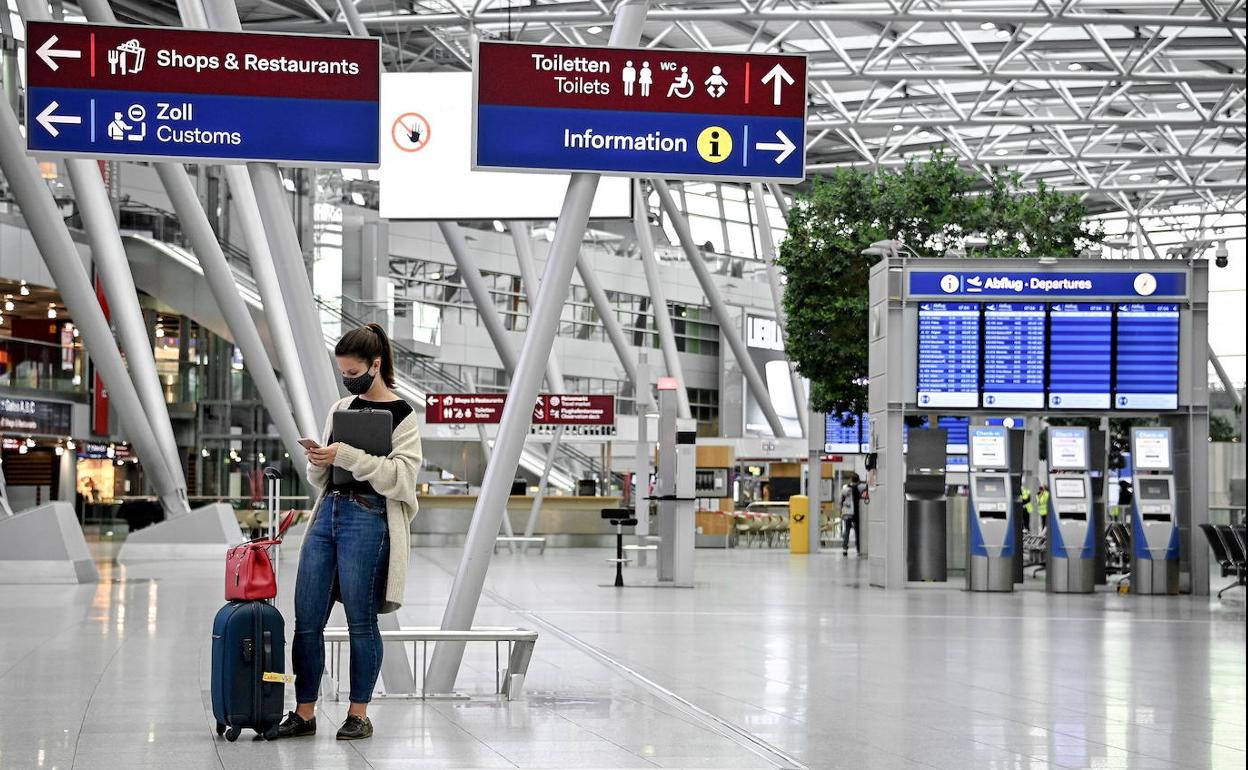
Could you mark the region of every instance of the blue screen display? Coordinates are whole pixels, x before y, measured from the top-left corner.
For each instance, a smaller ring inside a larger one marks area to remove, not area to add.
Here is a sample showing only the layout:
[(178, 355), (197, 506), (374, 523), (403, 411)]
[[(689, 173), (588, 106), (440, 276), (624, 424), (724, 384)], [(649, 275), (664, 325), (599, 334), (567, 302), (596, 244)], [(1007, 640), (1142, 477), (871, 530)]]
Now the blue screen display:
[(979, 398), (980, 305), (972, 303), (920, 303), (918, 315), (918, 373), (917, 404), (921, 407), (977, 408)]
[(860, 415), (861, 421), (860, 444), (860, 451), (865, 454), (870, 452), (871, 432), (871, 419), (869, 413), (864, 413)]
[(1108, 304), (1067, 303), (1052, 305), (1050, 312), (1048, 387), (1048, 406), (1055, 409), (1092, 409), (1101, 410), (1110, 408), (1112, 313), (1112, 306)]
[(946, 442), (946, 449), (949, 454), (966, 454), (969, 450), (969, 431), (970, 419), (966, 417), (946, 416), (940, 416), (937, 422), (937, 427), (946, 429), (947, 433)]
[(1116, 361), (1114, 373), (1114, 407), (1122, 409), (1177, 409), (1179, 346), (1179, 312), (1177, 304), (1152, 304), (1132, 303), (1118, 305), (1115, 340), (1116, 348)]
[(983, 396), (982, 405), (986, 408), (1042, 408), (1044, 404), (1045, 338), (1045, 305), (1038, 303), (991, 303), (984, 306), (983, 351)]
[(840, 415), (829, 414), (825, 415), (825, 436), (824, 451), (828, 453), (856, 453), (860, 451), (861, 441), (862, 418), (853, 416), (849, 413), (844, 413)]

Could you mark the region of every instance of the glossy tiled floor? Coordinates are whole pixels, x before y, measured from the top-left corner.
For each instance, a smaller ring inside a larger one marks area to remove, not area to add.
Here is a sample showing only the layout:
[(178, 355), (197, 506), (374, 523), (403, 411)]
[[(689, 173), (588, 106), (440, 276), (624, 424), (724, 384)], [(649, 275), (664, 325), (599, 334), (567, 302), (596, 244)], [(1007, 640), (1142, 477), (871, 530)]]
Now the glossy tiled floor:
[[(1241, 768), (1245, 766), (1245, 630), (1242, 595), (1227, 605), (1184, 597), (1052, 597), (1035, 590), (996, 596), (941, 589), (888, 593), (861, 586), (866, 564), (834, 554), (797, 558), (780, 551), (698, 551), (697, 589), (600, 588), (610, 577), (605, 550), (550, 550), (543, 554), (497, 556), (478, 618), (479, 625), (523, 624), (543, 632), (522, 701), (508, 704), (485, 697), (465, 702), (380, 701), (371, 709), (378, 733), (369, 741), (342, 744), (331, 738), (346, 704), (322, 705), (322, 735), (298, 741), (229, 744), (214, 737), (207, 701), (209, 626), (221, 596), (218, 564), (167, 563), (107, 574), (99, 586), (0, 586), (0, 768), (176, 768), (548, 768), (667, 767), (712, 768)], [(455, 549), (414, 551), (403, 625), (436, 625), (458, 556)], [(470, 653), (459, 687), (485, 693), (492, 688), (493, 652)], [(652, 575), (633, 568), (627, 578), (639, 583)], [(279, 602), (289, 614), (289, 584)]]

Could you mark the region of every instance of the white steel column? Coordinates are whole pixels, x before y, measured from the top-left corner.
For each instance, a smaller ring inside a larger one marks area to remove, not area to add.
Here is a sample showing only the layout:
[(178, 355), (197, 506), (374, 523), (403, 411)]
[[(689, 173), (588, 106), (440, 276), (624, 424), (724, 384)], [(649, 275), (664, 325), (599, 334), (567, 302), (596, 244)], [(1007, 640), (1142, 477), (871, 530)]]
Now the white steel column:
[[(536, 304), (539, 286), (527, 223), (512, 221), (508, 225), (515, 249), (523, 287), (530, 312)], [(558, 426), (551, 437), (538, 483), (538, 490), (534, 497), (524, 530), (524, 537), (534, 536), (549, 482), (549, 475), (560, 447), (564, 431), (563, 426)], [(566, 388), (556, 355), (553, 349), (547, 360), (547, 382), (551, 392), (560, 393), (565, 392)]]
[(582, 252), (577, 253), (577, 267), (583, 283), (589, 294), (606, 332), (628, 379), (633, 384), (634, 394), (638, 405), (652, 405), (648, 383), (639, 383), (637, 376), (636, 365), (619, 321), (593, 269)]
[(746, 350), (741, 331), (731, 317), (693, 238), (686, 218), (676, 205), (665, 181), (657, 178), (651, 181), (664, 209), (670, 217), (688, 261), (700, 284), (726, 340), (744, 375), (748, 386), (755, 396), (775, 436), (786, 437), (782, 422), (771, 401), (766, 385)]
[(237, 165), (225, 165), (224, 169), (230, 193), (234, 200), (234, 209), (246, 243), (252, 274), (261, 298), (265, 318), (298, 429), (303, 436), (319, 438), (322, 426), (316, 419), (308, 384), (291, 325), (291, 318), (288, 312), (262, 220), (251, 179), (244, 167)]
[[(691, 419), (692, 415), (682, 364), (680, 360), (670, 314), (658, 268), (653, 239), (648, 220), (648, 206), (642, 193), (640, 179), (632, 182), (634, 201), (634, 225), (641, 259), (645, 275), (661, 349), (668, 377), (677, 379), (678, 416), (684, 419)], [(650, 390), (647, 380), (646, 389)]]
[[(230, 267), (184, 167), (176, 163), (155, 163), (155, 167), (204, 272), (205, 277), (236, 342), (242, 351), (245, 363), (296, 469), (302, 475), (307, 462), (297, 442), (300, 434), (252, 318), (240, 296)], [(83, 0), (79, 5), (90, 22), (116, 24), (116, 18), (107, 0)]]
[(455, 222), (438, 221), (438, 227), (449, 249), (481, 319), (504, 367), (508, 374), (513, 376), (516, 368), (516, 357), (489, 291), (479, 270), (469, 254), (467, 244), (462, 231)]
[[(781, 284), (779, 272), (775, 263), (777, 252), (771, 227), (762, 184), (757, 182), (750, 185), (750, 190), (753, 197), (760, 242), (766, 267), (766, 273), (776, 316), (781, 335), (781, 341), (787, 353), (787, 315), (783, 303), (783, 288)], [(787, 363), (799, 423), (804, 433), (810, 432), (806, 393), (794, 362), (790, 358)]]
[(170, 515), (187, 511), (185, 491), (171, 475), (107, 321), (99, 304), (89, 276), (49, 189), (40, 176), (34, 160), (26, 155), (21, 132), (11, 106), (4, 101), (0, 106), (0, 168), (12, 190), (36, 244), (99, 372), (109, 392), (111, 404), (117, 409), (128, 437), (160, 495), (162, 505)]
[[(592, 173), (576, 173), (571, 176), (538, 295), (500, 425), (498, 439), (478, 497), (464, 549), (441, 625), (445, 630), (468, 630), (471, 626), (484, 584), (495, 537), (503, 517), (512, 478), (519, 461), (531, 421), (532, 409), (552, 345), (589, 218), (590, 211), (600, 176)], [(442, 694), (452, 691), (464, 652), (464, 643), (437, 643), (426, 678), (427, 691)], [(639, 43), (649, 0), (623, 0), (618, 5), (609, 45), (626, 48)]]
[[(163, 489), (158, 475), (157, 484), (162, 500), (173, 504), (165, 511), (170, 518), (189, 513), (184, 475), (163, 391), (155, 365), (151, 331), (146, 326), (113, 208), (96, 161), (79, 158), (65, 158), (63, 162), (68, 171), (75, 197), (113, 315), (114, 328), (126, 354), (126, 364), (159, 450), (159, 461), (164, 463), (168, 471)], [(50, 19), (46, 3), (36, 0), (18, 0), (25, 18), (30, 21)], [(145, 464), (158, 458), (148, 458)]]
[[(340, 392), (326, 346), (320, 318), (284, 188), (276, 165), (271, 163), (248, 163), (247, 167), (268, 242), (272, 264), (277, 274), (297, 352), (307, 383), (307, 388), (314, 415), (327, 414)], [(237, 9), (231, 0), (203, 0), (207, 20), (212, 28), (228, 31), (242, 31)], [(251, 252), (252, 264), (265, 258), (262, 253)]]

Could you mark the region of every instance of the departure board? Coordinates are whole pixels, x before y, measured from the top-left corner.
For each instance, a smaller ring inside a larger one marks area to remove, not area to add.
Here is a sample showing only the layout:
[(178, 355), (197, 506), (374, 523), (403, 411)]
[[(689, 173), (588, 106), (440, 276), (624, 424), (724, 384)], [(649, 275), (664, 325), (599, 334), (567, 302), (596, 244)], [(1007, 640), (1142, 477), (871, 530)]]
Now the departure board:
[(860, 415), (860, 451), (865, 454), (870, 452), (871, 436), (871, 419), (869, 413), (864, 413)]
[(948, 454), (966, 454), (969, 450), (969, 431), (970, 421), (969, 417), (941, 416), (937, 420), (937, 427), (947, 430), (946, 443), (946, 450)]
[(1052, 304), (1050, 311), (1048, 383), (1048, 406), (1054, 409), (1088, 409), (1101, 410), (1110, 409), (1112, 313), (1112, 306), (1108, 304)]
[(1133, 303), (1118, 305), (1116, 317), (1114, 385), (1114, 407), (1122, 409), (1177, 409), (1179, 347), (1179, 309), (1177, 304), (1151, 304)]
[(972, 303), (921, 303), (918, 312), (918, 373), (917, 404), (921, 407), (977, 408), (979, 403), (980, 305)]
[(983, 408), (1040, 408), (1044, 407), (1045, 337), (1045, 305), (1038, 303), (991, 303), (984, 306), (983, 347)]
[(829, 413), (825, 417), (825, 435), (824, 452), (829, 453), (859, 453), (862, 441), (861, 437), (862, 419), (847, 412), (839, 415)]

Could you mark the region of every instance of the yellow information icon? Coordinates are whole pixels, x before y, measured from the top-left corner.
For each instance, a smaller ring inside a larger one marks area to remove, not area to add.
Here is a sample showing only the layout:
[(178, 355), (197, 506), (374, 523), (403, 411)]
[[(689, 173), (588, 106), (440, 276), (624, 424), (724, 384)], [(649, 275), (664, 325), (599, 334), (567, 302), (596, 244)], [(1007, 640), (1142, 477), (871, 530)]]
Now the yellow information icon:
[(731, 135), (728, 130), (718, 126), (712, 126), (704, 129), (697, 138), (697, 150), (702, 159), (711, 163), (719, 163), (731, 157), (733, 144)]

